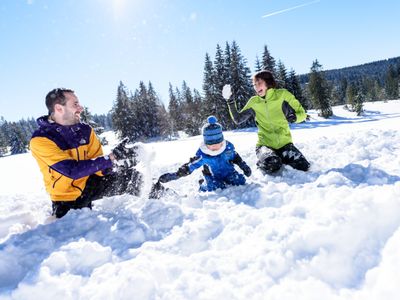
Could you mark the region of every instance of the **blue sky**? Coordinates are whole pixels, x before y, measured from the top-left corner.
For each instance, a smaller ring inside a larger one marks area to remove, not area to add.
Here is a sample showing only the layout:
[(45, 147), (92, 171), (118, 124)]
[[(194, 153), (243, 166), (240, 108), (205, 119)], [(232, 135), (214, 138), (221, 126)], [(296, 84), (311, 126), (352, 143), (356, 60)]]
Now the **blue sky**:
[(136, 89), (142, 80), (146, 83), (150, 80), (164, 103), (168, 103), (168, 83), (181, 87), (182, 80), (186, 80), (189, 86), (201, 91), (205, 52), (214, 57), (216, 44), (224, 46), (226, 41), (236, 40), (248, 62), (249, 67), (253, 70), (256, 56), (261, 56), (265, 44), (276, 59), (281, 59), (288, 69), (293, 68), (297, 74), (308, 73), (313, 60), (318, 59), (325, 70), (350, 66), (393, 57), (400, 56), (399, 21), (400, 1), (396, 0), (369, 1), (357, 0), (322, 0), (318, 1), (286, 0), (69, 0), (62, 1), (38, 0), (0, 0), (0, 116), (12, 121), (28, 117), (37, 117), (46, 113), (44, 98), (48, 91), (56, 87), (65, 87), (74, 89), (82, 104), (89, 107), (92, 113), (105, 113), (110, 110), (115, 99), (117, 87), (120, 79), (132, 90)]

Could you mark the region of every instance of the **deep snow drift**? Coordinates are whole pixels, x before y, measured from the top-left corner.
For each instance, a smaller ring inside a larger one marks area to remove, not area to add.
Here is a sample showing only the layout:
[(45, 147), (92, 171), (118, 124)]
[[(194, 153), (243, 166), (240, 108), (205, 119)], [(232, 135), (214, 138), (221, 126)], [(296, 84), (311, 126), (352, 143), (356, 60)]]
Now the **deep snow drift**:
[[(292, 129), (295, 144), (312, 164), (310, 171), (306, 173), (285, 167), (279, 176), (263, 176), (255, 167), (256, 130), (252, 129), (224, 133), (254, 171), (246, 185), (202, 194), (197, 192), (201, 172), (197, 170), (191, 175), (166, 185), (175, 189), (177, 194), (172, 193), (159, 200), (148, 200), (146, 196), (152, 179), (167, 171), (173, 171), (196, 153), (201, 136), (174, 141), (145, 144), (150, 156), (140, 167), (146, 173), (147, 183), (142, 197), (122, 195), (96, 201), (93, 210), (72, 211), (59, 221), (50, 216), (50, 201), (44, 190), (40, 173), (34, 159), (28, 154), (0, 158), (0, 299), (286, 299), (399, 299), (398, 274), (400, 267), (400, 100), (395, 101), (367, 103), (365, 116), (358, 117), (340, 107), (334, 107), (335, 118), (322, 120), (311, 110), (311, 122), (294, 125)], [(117, 142), (108, 134), (111, 144)]]

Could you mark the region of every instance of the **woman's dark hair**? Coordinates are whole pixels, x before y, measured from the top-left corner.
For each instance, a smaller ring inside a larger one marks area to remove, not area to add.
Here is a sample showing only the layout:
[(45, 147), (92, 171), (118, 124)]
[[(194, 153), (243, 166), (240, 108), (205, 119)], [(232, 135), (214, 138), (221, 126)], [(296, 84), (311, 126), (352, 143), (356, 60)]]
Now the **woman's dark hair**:
[(74, 91), (70, 89), (62, 88), (56, 88), (49, 92), (46, 96), (46, 101), (45, 101), (48, 111), (49, 115), (50, 115), (54, 112), (54, 108), (55, 104), (58, 104), (65, 105), (66, 101), (66, 99), (64, 93), (68, 92), (69, 93), (74, 93)]
[(258, 72), (253, 76), (253, 81), (259, 80), (263, 80), (265, 82), (268, 89), (271, 88), (275, 88), (276, 86), (276, 82), (272, 73), (273, 72), (271, 72), (267, 70), (263, 70)]

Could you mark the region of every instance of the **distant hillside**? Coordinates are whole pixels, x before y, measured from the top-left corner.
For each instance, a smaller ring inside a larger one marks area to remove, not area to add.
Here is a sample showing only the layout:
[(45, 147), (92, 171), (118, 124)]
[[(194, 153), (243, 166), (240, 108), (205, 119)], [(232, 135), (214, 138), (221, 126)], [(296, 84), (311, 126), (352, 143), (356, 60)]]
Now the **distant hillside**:
[[(325, 78), (335, 84), (339, 82), (343, 78), (347, 79), (350, 82), (366, 77), (373, 79), (378, 79), (379, 82), (383, 82), (387, 72), (389, 66), (392, 65), (397, 68), (400, 68), (400, 56), (393, 58), (377, 61), (360, 65), (338, 69), (328, 70), (324, 71)], [(309, 80), (309, 74), (299, 75), (299, 80), (301, 84), (306, 84)]]

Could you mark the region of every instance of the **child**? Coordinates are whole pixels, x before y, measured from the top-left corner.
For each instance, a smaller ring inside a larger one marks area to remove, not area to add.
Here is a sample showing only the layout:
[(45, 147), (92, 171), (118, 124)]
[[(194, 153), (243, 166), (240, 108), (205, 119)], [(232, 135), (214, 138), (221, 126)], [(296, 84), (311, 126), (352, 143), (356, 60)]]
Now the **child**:
[(207, 120), (207, 124), (203, 126), (202, 131), (204, 141), (196, 153), (195, 157), (191, 158), (189, 162), (183, 165), (175, 173), (168, 173), (161, 175), (158, 181), (155, 185), (162, 188), (160, 183), (168, 182), (190, 174), (195, 170), (203, 166), (203, 173), (205, 181), (200, 179), (200, 191), (213, 191), (219, 188), (224, 189), (228, 185), (244, 185), (246, 180), (244, 176), (236, 171), (233, 164), (237, 164), (248, 178), (251, 174), (251, 168), (246, 164), (235, 150), (233, 144), (223, 138), (222, 127), (214, 116), (210, 116)]

